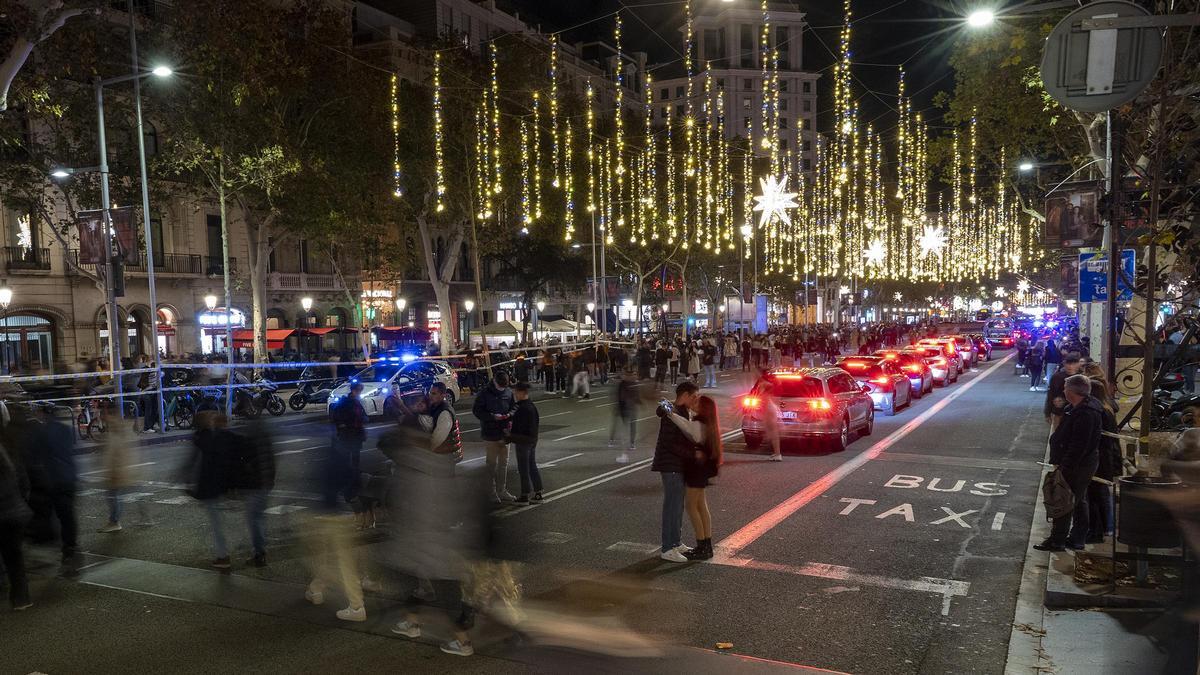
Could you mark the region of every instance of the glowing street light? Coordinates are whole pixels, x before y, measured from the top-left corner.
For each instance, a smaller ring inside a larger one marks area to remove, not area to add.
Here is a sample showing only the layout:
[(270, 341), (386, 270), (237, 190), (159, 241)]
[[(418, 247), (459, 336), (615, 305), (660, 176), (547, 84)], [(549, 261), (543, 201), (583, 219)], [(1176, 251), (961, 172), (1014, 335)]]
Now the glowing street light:
[(966, 20), (968, 25), (973, 28), (983, 28), (991, 25), (995, 19), (995, 13), (990, 9), (979, 9), (969, 14)]
[(475, 306), (474, 300), (466, 299), (463, 303), (464, 310), (468, 313), (472, 312)]
[(587, 311), (590, 313), (594, 311), (596, 306), (594, 302), (588, 302), (586, 305)]
[(215, 309), (218, 300), (216, 295), (210, 293), (205, 296), (204, 299), (205, 304), (209, 311), (211, 311)]
[(153, 68), (151, 72), (154, 76), (161, 77), (170, 77), (173, 73), (173, 69), (168, 66), (160, 65)]
[(1034, 166), (1032, 162), (1026, 161), (1022, 162), (1018, 165), (1018, 169), (1023, 172), (1027, 172), (1033, 170)]
[(313, 305), (313, 298), (305, 296), (301, 300), (301, 305), (305, 312), (309, 312)]
[(405, 298), (401, 297), (395, 300), (395, 304), (398, 312), (403, 312), (406, 307), (407, 302)]
[(536, 302), (536, 305), (538, 312), (543, 312), (547, 304), (543, 301), (540, 300)]

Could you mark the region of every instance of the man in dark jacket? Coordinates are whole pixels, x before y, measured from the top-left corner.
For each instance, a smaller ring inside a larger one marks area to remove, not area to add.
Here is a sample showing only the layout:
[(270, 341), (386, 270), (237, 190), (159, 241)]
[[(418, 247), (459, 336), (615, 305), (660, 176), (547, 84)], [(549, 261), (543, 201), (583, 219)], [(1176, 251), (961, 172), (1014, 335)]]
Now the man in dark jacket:
[(1044, 415), (1052, 430), (1057, 426), (1068, 400), (1064, 397), (1064, 387), (1066, 379), (1078, 373), (1081, 367), (1081, 361), (1078, 355), (1071, 354), (1063, 359), (1062, 367), (1050, 377), (1047, 387), (1047, 392), (1043, 410)]
[(246, 564), (261, 568), (266, 566), (266, 543), (264, 514), (270, 493), (275, 484), (276, 464), (272, 441), (267, 426), (261, 418), (250, 420), (243, 434), (229, 433), (229, 437), (234, 445), (234, 485), (241, 493), (244, 498), (245, 515), (250, 534), (253, 554)]
[(508, 458), (508, 446), (504, 439), (515, 407), (515, 403), (506, 374), (502, 372), (497, 372), (494, 380), (477, 395), (472, 411), (475, 417), (480, 421), (482, 438), (485, 442), (486, 462), (492, 488), (492, 502), (498, 503), (504, 500), (512, 501), (516, 499), (506, 488), (506, 482)]
[(45, 447), (38, 449), (45, 453), (45, 466), (50, 503), (60, 523), (62, 562), (66, 566), (74, 562), (78, 547), (77, 534), (77, 520), (75, 510), (75, 500), (78, 475), (75, 457), (75, 431), (72, 417), (68, 410), (65, 420), (51, 411), (46, 417), (43, 435)]
[(1079, 551), (1084, 548), (1088, 534), (1089, 510), (1086, 498), (1088, 486), (1098, 467), (1103, 417), (1102, 404), (1090, 395), (1091, 386), (1087, 376), (1074, 375), (1066, 379), (1064, 391), (1068, 405), (1059, 424), (1050, 438), (1050, 463), (1056, 465), (1073, 493), (1075, 505), (1073, 513), (1054, 519), (1050, 537), (1034, 548), (1045, 551), (1063, 551), (1068, 546)]
[(366, 438), (366, 425), (368, 418), (360, 400), (363, 384), (354, 381), (347, 396), (330, 407), (330, 417), (334, 427), (331, 461), (327, 475), (330, 487), (325, 492), (328, 506), (334, 506), (329, 501), (333, 495), (343, 491), (346, 501), (352, 501), (356, 494), (357, 477), (359, 472), (361, 450)]
[(516, 405), (513, 415), (511, 428), (507, 439), (514, 443), (522, 492), (516, 501), (520, 504), (539, 503), (543, 500), (543, 486), (535, 454), (538, 437), (540, 418), (537, 408), (529, 398), (529, 387), (527, 383), (518, 383), (513, 387)]
[[(663, 488), (663, 502), (661, 518), (661, 559), (673, 562), (687, 562), (680, 549), (682, 545), (682, 524), (685, 489), (684, 472), (685, 460), (693, 453), (694, 445), (668, 416), (670, 411), (661, 406), (656, 411), (660, 418), (660, 427), (650, 471), (660, 472)], [(699, 388), (694, 382), (685, 381), (677, 385), (674, 412), (690, 419), (690, 411), (696, 408), (699, 398)]]

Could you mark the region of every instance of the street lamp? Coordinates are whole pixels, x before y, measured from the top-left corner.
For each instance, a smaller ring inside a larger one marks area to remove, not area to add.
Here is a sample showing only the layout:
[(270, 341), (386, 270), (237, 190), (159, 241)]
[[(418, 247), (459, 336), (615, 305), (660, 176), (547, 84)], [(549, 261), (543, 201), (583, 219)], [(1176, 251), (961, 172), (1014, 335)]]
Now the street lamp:
[(301, 303), (302, 307), (306, 313), (310, 311), (312, 307), (313, 303), (313, 298), (305, 296), (301, 299)]
[(463, 306), (466, 312), (469, 313), (473, 311), (475, 304), (473, 300), (468, 299), (463, 302)]
[(980, 9), (970, 13), (966, 19), (968, 25), (973, 28), (983, 28), (991, 25), (995, 19), (994, 11), (990, 9)]
[(8, 373), (10, 370), (7, 355), (8, 332), (7, 313), (8, 308), (12, 300), (13, 294), (13, 290), (5, 285), (0, 287), (0, 308), (3, 312), (4, 350), (4, 357), (3, 362), (4, 372)]
[(218, 299), (216, 295), (210, 293), (204, 296), (204, 301), (207, 308), (210, 311), (214, 310), (216, 306)]
[(1018, 169), (1022, 172), (1028, 172), (1034, 169), (1034, 164), (1028, 161), (1024, 161), (1018, 165)]
[(173, 69), (164, 65), (160, 65), (155, 67), (151, 70), (151, 74), (158, 77), (170, 77), (173, 73)]

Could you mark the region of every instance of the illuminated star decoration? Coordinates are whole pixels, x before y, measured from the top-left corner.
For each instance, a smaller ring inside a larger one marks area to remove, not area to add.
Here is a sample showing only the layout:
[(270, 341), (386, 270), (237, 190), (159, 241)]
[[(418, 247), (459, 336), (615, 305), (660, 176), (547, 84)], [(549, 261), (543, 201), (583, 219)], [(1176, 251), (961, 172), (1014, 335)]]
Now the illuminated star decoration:
[(903, 294), (900, 292), (895, 292), (893, 296), (895, 301), (901, 301), (903, 298)]
[(882, 264), (886, 255), (886, 249), (882, 240), (877, 238), (872, 241), (864, 252), (864, 256), (867, 264), (871, 266), (878, 266)]
[(1007, 295), (1005, 287), (996, 287), (995, 294), (1000, 297), (1003, 297)]
[(923, 229), (921, 236), (919, 237), (918, 244), (921, 250), (921, 258), (927, 258), (932, 254), (940, 257), (944, 248), (947, 244), (947, 238), (942, 226), (932, 226), (926, 225)]
[(1023, 279), (1018, 282), (1017, 287), (1018, 292), (1024, 294), (1029, 290), (1030, 286), (1029, 282)]
[(787, 176), (780, 179), (773, 176), (768, 176), (760, 179), (762, 194), (754, 196), (755, 205), (752, 210), (761, 212), (759, 226), (764, 228), (775, 216), (786, 225), (790, 226), (791, 222), (787, 209), (798, 208), (798, 204), (794, 201), (798, 194), (787, 192)]

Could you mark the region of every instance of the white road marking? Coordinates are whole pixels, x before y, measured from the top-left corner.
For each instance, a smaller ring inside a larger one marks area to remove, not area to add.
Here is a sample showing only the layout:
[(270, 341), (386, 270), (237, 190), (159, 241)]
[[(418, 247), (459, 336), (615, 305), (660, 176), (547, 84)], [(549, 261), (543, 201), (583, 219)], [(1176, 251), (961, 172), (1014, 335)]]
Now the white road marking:
[(948, 514), (946, 517), (933, 521), (929, 524), (935, 525), (945, 523), (952, 520), (958, 523), (963, 528), (971, 529), (969, 525), (961, 519), (964, 516), (978, 512), (978, 510), (969, 510), (959, 513), (955, 512), (950, 508), (943, 506), (942, 510)]
[(185, 495), (158, 500), (154, 500), (154, 503), (172, 505), (181, 505), (193, 501), (193, 498), (189, 496)]
[(460, 466), (462, 466), (479, 462), (486, 460), (486, 455), (481, 456), (469, 459), (465, 459), (457, 464)]
[(539, 463), (538, 466), (540, 468), (551, 467), (557, 465), (557, 464), (583, 455), (583, 453), (577, 453), (563, 457), (544, 463)]
[(277, 456), (296, 454), (305, 452), (305, 449), (295, 449), (293, 450), (281, 451), (274, 454)]
[[(543, 503), (551, 502), (556, 500), (638, 471), (651, 462), (652, 458), (647, 458), (575, 483), (561, 488), (544, 493), (545, 498)], [(521, 506), (508, 511), (502, 511), (495, 515), (500, 518), (505, 518), (535, 507), (531, 506)]]
[(296, 505), (279, 505), (277, 506), (271, 507), (264, 510), (264, 513), (274, 515), (281, 515), (307, 509), (307, 507)]
[(763, 535), (855, 471), (877, 457), (890, 447), (916, 430), (919, 426), (945, 408), (1013, 357), (1011, 353), (970, 381), (964, 384), (921, 414), (881, 440), (864, 452), (848, 460), (721, 541), (717, 546), (723, 551), (722, 555), (733, 557)]
[(561, 544), (573, 540), (575, 535), (559, 532), (548, 531), (536, 533), (530, 536), (530, 540), (535, 543), (548, 544)]
[(995, 514), (995, 515), (991, 525), (991, 529), (997, 531), (1001, 530), (1005, 519), (1005, 512), (999, 512)]
[(296, 438), (292, 439), (280, 441), (276, 443), (281, 445), (294, 443), (303, 442), (311, 440), (310, 438)]
[(753, 559), (721, 555), (719, 551), (719, 555), (708, 562), (712, 564), (768, 571), (773, 571), (825, 579), (843, 581), (878, 587), (931, 593), (943, 596), (942, 615), (949, 615), (950, 599), (955, 596), (965, 597), (970, 587), (969, 582), (931, 577), (923, 577), (917, 580), (908, 580), (860, 573), (851, 568), (837, 565), (810, 562), (800, 566), (771, 563)]
[[(152, 461), (121, 467), (124, 469), (130, 469), (154, 465), (158, 463), (154, 461)], [(108, 468), (85, 472), (78, 475), (84, 476), (98, 474), (107, 472)]]
[(123, 503), (131, 503), (136, 501), (141, 498), (145, 497), (154, 496), (155, 493), (147, 492), (134, 492), (130, 493), (126, 493), (119, 495), (118, 500)]
[(594, 433), (604, 430), (604, 427), (598, 428), (587, 431), (574, 434), (555, 439), (550, 442), (559, 442), (564, 441), (569, 439)]
[(641, 554), (648, 554), (660, 551), (660, 545), (634, 542), (620, 541), (606, 547), (606, 550), (626, 552)]
[(87, 585), (128, 592), (164, 599), (173, 600), (189, 603), (193, 601), (184, 598), (131, 589), (88, 581), (80, 581), (79, 583)]

